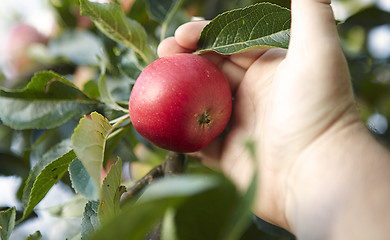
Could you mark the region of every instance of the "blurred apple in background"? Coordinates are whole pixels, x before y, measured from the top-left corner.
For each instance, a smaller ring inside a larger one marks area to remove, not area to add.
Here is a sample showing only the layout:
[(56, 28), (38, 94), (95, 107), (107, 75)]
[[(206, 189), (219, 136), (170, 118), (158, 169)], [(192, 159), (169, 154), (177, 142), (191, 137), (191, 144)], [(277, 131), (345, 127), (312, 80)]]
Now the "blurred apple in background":
[(48, 37), (42, 34), (34, 27), (30, 25), (23, 23), (17, 23), (6, 32), (4, 40), (2, 52), (3, 54), (3, 66), (4, 72), (7, 78), (11, 79), (15, 79), (31, 74), (39, 68), (41, 65), (30, 56), (29, 51), (33, 45), (47, 45)]

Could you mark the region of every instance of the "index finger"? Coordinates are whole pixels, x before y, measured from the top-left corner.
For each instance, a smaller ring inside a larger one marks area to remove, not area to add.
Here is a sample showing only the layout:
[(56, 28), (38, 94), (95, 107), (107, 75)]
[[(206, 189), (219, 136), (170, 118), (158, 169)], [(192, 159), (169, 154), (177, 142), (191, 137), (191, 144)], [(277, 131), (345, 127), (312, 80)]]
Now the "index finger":
[(209, 21), (202, 20), (200, 21), (194, 21), (186, 23), (177, 28), (176, 32), (175, 33), (175, 38), (177, 42), (181, 47), (195, 51), (197, 48), (197, 44), (200, 36), (203, 29), (209, 22)]

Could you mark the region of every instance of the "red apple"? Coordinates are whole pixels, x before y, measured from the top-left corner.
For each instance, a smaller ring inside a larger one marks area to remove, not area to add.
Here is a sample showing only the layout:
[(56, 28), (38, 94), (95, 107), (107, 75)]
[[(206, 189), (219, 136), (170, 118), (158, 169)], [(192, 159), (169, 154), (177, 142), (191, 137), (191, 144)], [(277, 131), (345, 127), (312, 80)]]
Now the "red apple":
[(178, 152), (193, 152), (204, 148), (222, 132), (228, 123), (232, 109), (232, 98), (230, 86), (222, 71), (214, 64), (201, 56), (190, 54), (177, 54), (157, 59), (146, 67), (139, 76), (132, 90), (129, 102), (129, 113), (134, 127), (140, 135), (152, 143), (162, 148)]
[(28, 56), (28, 52), (29, 48), (34, 44), (46, 44), (47, 40), (47, 37), (38, 32), (36, 28), (30, 25), (22, 23), (18, 23), (9, 30), (6, 34), (4, 43), (3, 56), (4, 65), (6, 72), (10, 78), (16, 78), (25, 74), (28, 74), (36, 69), (40, 65)]

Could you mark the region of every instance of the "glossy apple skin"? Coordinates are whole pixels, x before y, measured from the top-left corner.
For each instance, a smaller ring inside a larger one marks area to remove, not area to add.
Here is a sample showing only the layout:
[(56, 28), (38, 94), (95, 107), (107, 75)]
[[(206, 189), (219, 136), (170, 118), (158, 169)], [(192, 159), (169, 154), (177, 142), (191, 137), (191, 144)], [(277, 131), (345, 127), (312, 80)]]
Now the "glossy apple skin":
[(133, 126), (139, 134), (152, 143), (162, 148), (178, 152), (194, 152), (200, 150), (206, 146), (222, 132), (228, 123), (232, 109), (232, 100), (231, 89), (225, 76), (217, 66), (201, 56), (190, 54), (177, 54), (157, 59), (146, 67), (139, 76), (131, 92), (129, 103), (129, 113)]

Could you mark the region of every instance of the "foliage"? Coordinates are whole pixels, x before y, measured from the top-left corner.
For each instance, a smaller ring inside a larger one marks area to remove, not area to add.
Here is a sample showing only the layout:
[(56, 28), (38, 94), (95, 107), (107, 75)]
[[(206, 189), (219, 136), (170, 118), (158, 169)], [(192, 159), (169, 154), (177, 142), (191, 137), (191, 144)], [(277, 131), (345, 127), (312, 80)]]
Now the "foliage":
[[(76, 214), (81, 220), (79, 235), (66, 237), (72, 239), (143, 239), (147, 236), (152, 239), (294, 239), (292, 235), (249, 214), (255, 196), (256, 173), (246, 193), (240, 193), (231, 181), (220, 173), (206, 168), (187, 156), (184, 163), (185, 169), (183, 174), (181, 158), (156, 147), (141, 138), (132, 127), (128, 114), (128, 102), (132, 86), (142, 69), (157, 57), (156, 48), (161, 39), (171, 35), (177, 27), (194, 16), (217, 17), (203, 30), (196, 54), (214, 50), (222, 54), (231, 54), (257, 48), (288, 47), (290, 20), (290, 11), (286, 2), (277, 0), (261, 3), (252, 0), (238, 1), (138, 0), (131, 3), (131, 8), (125, 7), (126, 0), (106, 3), (70, 0), (59, 1), (51, 0), (51, 4), (57, 16), (58, 34), (48, 41), (45, 51), (45, 69), (20, 78), (0, 89), (0, 175), (19, 175), (23, 180), (18, 196), (24, 206), (22, 216), (18, 216), (14, 206), (0, 212), (0, 232), (2, 239), (9, 239), (15, 226), (24, 221), (28, 221), (35, 208), (53, 186), (60, 181), (74, 191), (75, 198), (71, 202), (50, 210), (59, 217), (65, 217), (68, 205), (83, 211)], [(367, 34), (379, 24), (389, 23), (390, 13), (373, 6), (356, 13), (339, 25), (340, 35), (350, 66), (355, 88), (364, 120), (377, 111), (390, 118), (390, 100), (387, 95), (389, 67), (389, 58), (375, 59), (367, 49)], [(129, 163), (133, 178), (123, 175), (124, 163)], [(40, 239), (45, 237), (42, 230), (25, 237), (31, 239)], [(386, 144), (390, 144), (388, 131), (380, 136)], [(91, 23), (80, 25), (80, 18)], [(263, 31), (256, 31), (260, 25)], [(169, 160), (173, 155), (176, 161)], [(254, 150), (248, 145), (248, 151)]]

